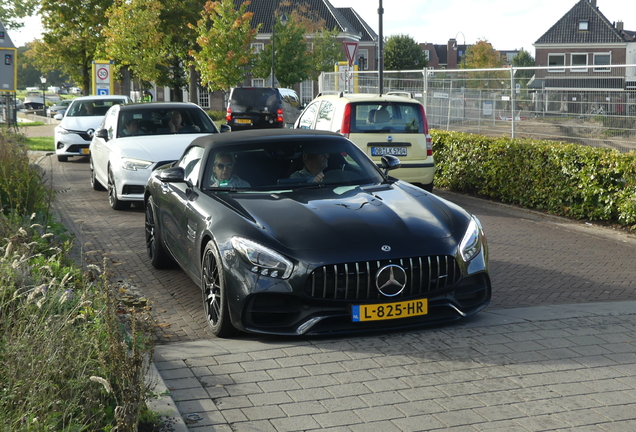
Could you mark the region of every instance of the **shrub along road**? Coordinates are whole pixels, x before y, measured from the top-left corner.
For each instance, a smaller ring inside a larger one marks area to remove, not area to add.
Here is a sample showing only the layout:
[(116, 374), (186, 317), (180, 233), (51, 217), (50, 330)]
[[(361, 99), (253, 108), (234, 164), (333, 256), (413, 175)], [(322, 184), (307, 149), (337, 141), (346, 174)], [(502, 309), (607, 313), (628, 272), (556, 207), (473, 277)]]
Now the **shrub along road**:
[[(478, 216), (483, 224), (489, 243), (493, 298), (488, 310), (545, 305), (636, 300), (636, 236), (625, 232), (567, 220), (438, 190), (439, 195), (464, 207)], [(100, 264), (105, 257), (116, 282), (131, 288), (153, 303), (155, 319), (159, 322), (158, 340), (162, 342), (188, 341), (211, 337), (203, 316), (200, 291), (181, 270), (176, 269), (157, 271), (147, 261), (144, 236), (144, 212), (140, 206), (124, 211), (113, 211), (108, 205), (106, 192), (93, 191), (89, 182), (88, 157), (70, 158), (68, 163), (60, 163), (53, 157), (42, 157), (41, 166), (52, 173), (54, 188), (57, 192), (56, 207), (63, 221), (77, 236), (76, 247), (84, 262)]]

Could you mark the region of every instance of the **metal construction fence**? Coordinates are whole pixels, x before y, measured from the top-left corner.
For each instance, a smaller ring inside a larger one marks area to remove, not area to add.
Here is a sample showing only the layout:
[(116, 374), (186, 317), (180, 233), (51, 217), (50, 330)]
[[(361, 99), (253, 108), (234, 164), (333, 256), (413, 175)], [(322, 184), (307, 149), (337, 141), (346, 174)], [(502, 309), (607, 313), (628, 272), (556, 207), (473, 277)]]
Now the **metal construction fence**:
[[(383, 92), (408, 95), (424, 103), (430, 128), (474, 133), (490, 136), (503, 136), (572, 142), (592, 146), (613, 148), (624, 152), (636, 149), (636, 65), (561, 66), (488, 69), (426, 70), (410, 71), (383, 71)], [(319, 92), (324, 93), (376, 93), (380, 92), (378, 71), (366, 72), (324, 72), (319, 79)]]

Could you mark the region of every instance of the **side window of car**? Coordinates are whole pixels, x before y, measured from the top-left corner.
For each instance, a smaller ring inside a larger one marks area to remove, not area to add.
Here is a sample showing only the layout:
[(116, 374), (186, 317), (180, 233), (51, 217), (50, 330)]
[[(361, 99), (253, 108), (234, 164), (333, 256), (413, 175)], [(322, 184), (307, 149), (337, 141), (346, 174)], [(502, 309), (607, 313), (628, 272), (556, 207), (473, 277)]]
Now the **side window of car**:
[(200, 171), (201, 167), (201, 160), (203, 153), (203, 148), (196, 146), (190, 148), (182, 157), (175, 166), (184, 168), (184, 176), (186, 180), (190, 181), (193, 185), (197, 185)]
[(106, 129), (108, 133), (109, 140), (115, 138), (115, 133), (116, 129), (117, 119), (119, 111), (118, 109), (113, 109), (108, 112), (108, 115), (105, 116), (100, 128)]
[(335, 109), (335, 104), (329, 101), (324, 101), (320, 108), (317, 117), (315, 129), (320, 130), (331, 130), (331, 126), (334, 113)]
[(315, 118), (317, 113), (320, 102), (316, 102), (308, 106), (300, 118), (299, 124), (299, 128), (304, 129), (311, 129)]

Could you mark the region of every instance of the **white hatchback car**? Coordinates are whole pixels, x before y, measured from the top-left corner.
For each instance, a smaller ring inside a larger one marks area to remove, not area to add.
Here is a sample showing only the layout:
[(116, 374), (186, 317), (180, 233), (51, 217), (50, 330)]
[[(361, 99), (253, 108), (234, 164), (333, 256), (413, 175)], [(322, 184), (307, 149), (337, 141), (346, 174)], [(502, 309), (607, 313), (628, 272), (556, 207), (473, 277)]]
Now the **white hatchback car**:
[(428, 191), (432, 191), (435, 169), (431, 138), (423, 105), (417, 100), (408, 97), (384, 94), (342, 94), (320, 95), (309, 104), (301, 114), (295, 124), (294, 128), (324, 130), (340, 133), (352, 141), (379, 165), (383, 155), (397, 156), (401, 162), (401, 167), (391, 172), (391, 176), (417, 185)]
[[(204, 110), (195, 104), (184, 102), (157, 102), (113, 106), (105, 115), (90, 144), (90, 160), (91, 184), (94, 190), (108, 190), (109, 205), (116, 210), (127, 209), (132, 202), (143, 202), (144, 189), (153, 169), (179, 159), (187, 146), (196, 138), (220, 132), (217, 127)], [(220, 130), (224, 132), (231, 129), (224, 124)]]
[(69, 106), (64, 114), (56, 114), (54, 118), (60, 120), (60, 124), (55, 127), (54, 132), (55, 149), (58, 161), (65, 162), (72, 156), (80, 156), (89, 154), (89, 146), (94, 132), (102, 121), (106, 112), (114, 105), (129, 103), (132, 102), (128, 96), (120, 95), (111, 95), (107, 96), (88, 96), (75, 98)]

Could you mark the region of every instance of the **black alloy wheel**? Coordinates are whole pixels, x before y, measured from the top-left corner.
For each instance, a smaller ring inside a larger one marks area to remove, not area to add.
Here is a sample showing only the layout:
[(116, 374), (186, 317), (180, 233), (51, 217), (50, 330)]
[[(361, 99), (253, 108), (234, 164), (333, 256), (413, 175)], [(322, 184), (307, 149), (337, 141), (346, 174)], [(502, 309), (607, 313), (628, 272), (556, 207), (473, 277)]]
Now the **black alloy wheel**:
[(225, 275), (221, 265), (220, 256), (215, 246), (212, 242), (208, 242), (203, 255), (201, 272), (202, 272), (201, 280), (204, 309), (206, 318), (214, 334), (221, 338), (226, 338), (235, 334), (236, 330), (233, 326), (230, 321), (227, 298), (227, 293), (225, 279)]
[(147, 251), (149, 257), (154, 268), (161, 269), (171, 267), (174, 262), (164, 246), (160, 230), (156, 222), (154, 201), (152, 197), (149, 197), (145, 207), (145, 235)]

